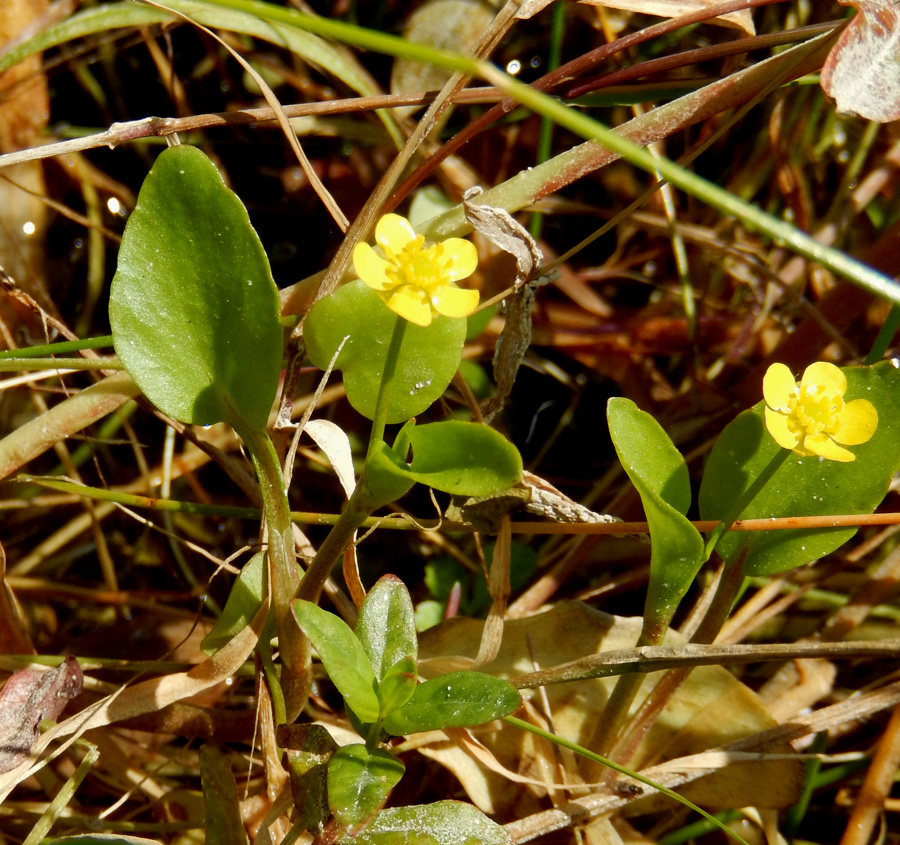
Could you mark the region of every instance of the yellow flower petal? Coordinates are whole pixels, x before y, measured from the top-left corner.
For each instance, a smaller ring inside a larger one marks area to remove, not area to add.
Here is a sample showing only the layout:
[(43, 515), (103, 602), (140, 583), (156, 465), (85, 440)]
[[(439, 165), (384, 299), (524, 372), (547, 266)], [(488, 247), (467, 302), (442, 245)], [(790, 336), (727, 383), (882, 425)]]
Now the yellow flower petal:
[(477, 266), (478, 260), (478, 254), (474, 245), (469, 241), (457, 238), (451, 238), (441, 243), (442, 258), (445, 262), (443, 274), (446, 281), (455, 282), (468, 277), (473, 273)]
[(413, 323), (424, 327), (430, 325), (432, 318), (431, 305), (421, 300), (416, 292), (404, 287), (397, 290), (386, 300), (388, 307), (403, 318)]
[(805, 438), (803, 444), (806, 450), (823, 458), (839, 462), (850, 462), (855, 461), (855, 455), (847, 450), (842, 448), (836, 444), (826, 435), (819, 434), (817, 435), (810, 435)]
[(768, 368), (763, 381), (763, 394), (767, 405), (774, 409), (787, 408), (788, 400), (795, 394), (796, 384), (790, 369), (786, 365), (779, 363), (775, 363)]
[(477, 290), (456, 288), (450, 285), (444, 285), (437, 290), (432, 297), (431, 303), (439, 314), (448, 317), (466, 317), (473, 313), (479, 303), (479, 294)]
[(800, 384), (801, 390), (805, 388), (816, 387), (824, 388), (826, 393), (832, 393), (842, 397), (846, 391), (847, 387), (846, 377), (838, 367), (828, 362), (816, 362), (807, 367), (803, 374)]
[(421, 326), (429, 326), (435, 313), (457, 318), (470, 315), (478, 305), (479, 292), (456, 289), (454, 282), (470, 275), (476, 268), (478, 259), (477, 250), (470, 242), (455, 237), (441, 243), (427, 245), (422, 237), (417, 235), (408, 220), (396, 214), (386, 214), (377, 222), (375, 234), (378, 250), (362, 243), (354, 249), (354, 266), (359, 277), (370, 287), (379, 292), (388, 306), (403, 318)]
[(354, 247), (353, 258), (354, 268), (358, 276), (370, 287), (381, 292), (391, 285), (386, 272), (391, 265), (376, 253), (370, 245), (363, 243), (359, 243)]
[(417, 237), (410, 223), (404, 218), (395, 214), (386, 214), (380, 218), (376, 225), (375, 236), (376, 242), (388, 255), (400, 253), (405, 247)]
[(798, 436), (789, 430), (788, 423), (788, 417), (775, 411), (767, 407), (765, 410), (765, 420), (767, 429), (777, 444), (783, 448), (790, 449), (794, 449), (798, 443)]
[(858, 445), (866, 442), (873, 436), (878, 424), (878, 416), (877, 411), (872, 403), (864, 399), (857, 399), (849, 402), (845, 405), (837, 428), (832, 436), (836, 442), (846, 445)]

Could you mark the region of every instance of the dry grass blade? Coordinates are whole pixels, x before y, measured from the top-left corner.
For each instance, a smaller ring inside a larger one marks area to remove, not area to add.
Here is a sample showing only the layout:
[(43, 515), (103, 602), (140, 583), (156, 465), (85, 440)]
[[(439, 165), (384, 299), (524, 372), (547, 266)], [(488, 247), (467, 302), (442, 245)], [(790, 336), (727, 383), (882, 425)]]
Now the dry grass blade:
[[(526, 481), (495, 497), (449, 509), (446, 495), (419, 487), (368, 519), (321, 603), (354, 626), (373, 583), (390, 572), (407, 586), (420, 632), (416, 657), (408, 618), (395, 694), (450, 671), (473, 669), (511, 680), (524, 701), (515, 716), (597, 753), (616, 676), (628, 674), (638, 689), (610, 755), (713, 813), (746, 807), (736, 825), (759, 840), (853, 845), (900, 832), (892, 792), (900, 745), (899, 486), (894, 482), (874, 512), (856, 513), (846, 484), (846, 506), (733, 524), (731, 537), (764, 545), (785, 532), (846, 532), (846, 545), (788, 571), (729, 572), (741, 598), (722, 601), (714, 555), (689, 585), (662, 645), (636, 647), (655, 566), (646, 513), (606, 432), (607, 400), (624, 396), (656, 420), (684, 458), (693, 500), (677, 504), (691, 519), (715, 442), (739, 413), (761, 401), (764, 372), (777, 361), (797, 376), (813, 361), (892, 368), (900, 312), (750, 226), (757, 218), (716, 211), (701, 192), (659, 194), (660, 180), (586, 138), (585, 115), (643, 146), (659, 141), (673, 185), (692, 173), (843, 257), (898, 277), (900, 132), (840, 112), (873, 99), (831, 45), (895, 47), (872, 23), (897, 17), (892, 4), (761, 0), (500, 4), (471, 54), (491, 65), (443, 56), (442, 63), (479, 72), (497, 88), (456, 74), (438, 90), (389, 94), (395, 55), (420, 63), (430, 48), (394, 37), (435, 2), (360, 4), (209, 0), (106, 4), (52, 3), (47, 17), (19, 25), (8, 15), (44, 7), (17, 0), (0, 9), (0, 43), (51, 43), (0, 80), (0, 173), (34, 216), (0, 201), (0, 244), (32, 257), (29, 272), (0, 274), (0, 369), (0, 513), (0, 684), (25, 665), (39, 689), (70, 654), (84, 670), (85, 690), (31, 745), (37, 706), (5, 733), (14, 766), (0, 776), (0, 840), (16, 844), (80, 834), (131, 834), (169, 845), (205, 838), (257, 842), (302, 842), (300, 815), (321, 843), (342, 840), (324, 792), (303, 792), (279, 742), (316, 725), (332, 737), (317, 766), (340, 745), (365, 743), (404, 762), (406, 774), (390, 796), (391, 810), (452, 800), (497, 822), (513, 840), (594, 843), (701, 841), (689, 812), (642, 783), (501, 721), (401, 737), (360, 736), (337, 687), (316, 662), (314, 695), (292, 730), (277, 725), (279, 655), (261, 610), (243, 608), (233, 640), (211, 658), (201, 646), (222, 608), (248, 584), (243, 564), (258, 550), (261, 491), (239, 437), (227, 426), (187, 426), (155, 413), (126, 374), (82, 372), (71, 361), (98, 357), (80, 341), (48, 353), (47, 342), (108, 335), (105, 301), (118, 245), (145, 175), (171, 136), (204, 149), (245, 206), (278, 284), (288, 367), (274, 440), (286, 450), (294, 419), (313, 439), (291, 443), (285, 475), (298, 550), (311, 560), (359, 480), (369, 423), (348, 404), (339, 368), (322, 377), (296, 349), (306, 312), (348, 278), (353, 248), (395, 206), (429, 243), (471, 235), (480, 263), (468, 280), (481, 296), (454, 383), (416, 422), (486, 421), (517, 447)], [(519, 82), (550, 95), (557, 126), (507, 97)], [(472, 231), (461, 201), (472, 186), (485, 189), (468, 211), (502, 219), (501, 238)], [(17, 126), (13, 103), (33, 120), (22, 143), (5, 144)], [(532, 298), (538, 263), (560, 274)], [(524, 283), (527, 288), (504, 317), (491, 309)], [(710, 24), (713, 16), (736, 13), (744, 32)], [(88, 731), (100, 757), (86, 757), (78, 739)], [(24, 165), (39, 181), (26, 181), (7, 169)], [(708, 535), (719, 523), (694, 519), (695, 530)], [(176, 353), (164, 366), (193, 371)]]

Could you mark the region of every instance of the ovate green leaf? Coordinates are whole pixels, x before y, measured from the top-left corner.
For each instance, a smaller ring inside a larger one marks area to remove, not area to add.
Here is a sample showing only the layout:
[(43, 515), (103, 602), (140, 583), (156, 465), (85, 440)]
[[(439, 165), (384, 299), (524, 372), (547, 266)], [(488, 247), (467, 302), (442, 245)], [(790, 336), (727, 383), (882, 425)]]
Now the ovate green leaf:
[(372, 666), (357, 637), (345, 622), (336, 615), (323, 610), (313, 603), (303, 600), (296, 600), (291, 605), (300, 628), (309, 637), (333, 683), (343, 697), (346, 704), (363, 723), (372, 723), (379, 717), (379, 704), (375, 689), (376, 681)]
[(419, 685), (409, 702), (402, 707), (388, 714), (383, 723), (386, 730), (395, 736), (450, 727), (464, 727), (480, 724), (509, 714), (520, 706), (521, 699), (515, 687), (506, 680), (478, 672), (462, 671), (443, 675)]
[(384, 575), (370, 590), (361, 608), (356, 630), (356, 634), (373, 668), (377, 680), (381, 681), (389, 669), (402, 659), (416, 656), (418, 647), (414, 621), (414, 612), (408, 590), (401, 580), (393, 575)]
[(377, 693), (381, 708), (381, 715), (383, 716), (405, 705), (412, 697), (417, 687), (417, 662), (411, 655), (397, 661), (386, 673), (384, 677), (378, 684)]
[(356, 845), (511, 845), (512, 840), (507, 832), (472, 805), (448, 800), (426, 805), (392, 808), (380, 811), (366, 828), (351, 840), (341, 840), (348, 843), (352, 841)]
[[(485, 425), (450, 420), (416, 426), (408, 425), (403, 428), (392, 451), (384, 446), (365, 472), (370, 485), (388, 489), (394, 484), (400, 485), (404, 481), (421, 483), (444, 492), (469, 496), (488, 496), (509, 488), (522, 478), (522, 461), (517, 449), (497, 431)], [(411, 446), (413, 459), (405, 465), (406, 453)]]
[[(312, 308), (304, 324), (304, 336), (310, 361), (324, 371), (343, 340), (348, 337), (337, 360), (336, 369), (342, 370), (348, 401), (358, 412), (372, 420), (391, 338), (399, 317), (384, 304), (376, 292), (358, 280), (339, 288)], [(386, 423), (403, 422), (425, 410), (442, 395), (458, 368), (466, 333), (466, 318), (449, 318), (437, 316), (427, 328), (411, 324), (406, 326), (393, 381)]]
[(180, 146), (163, 151), (143, 183), (136, 207), (125, 229), (111, 291), (109, 311), (116, 352), (145, 395), (164, 412), (186, 423), (206, 424), (224, 421), (238, 427), (264, 428), (273, 402), (279, 376), (282, 346), (278, 296), (265, 253), (241, 200), (225, 186), (215, 165), (197, 148)]
[(337, 820), (343, 827), (353, 829), (369, 820), (385, 802), (394, 786), (399, 782), (405, 770), (401, 761), (389, 753), (380, 749), (369, 749), (360, 743), (340, 748), (332, 757), (328, 765), (327, 779), (329, 804)]
[[(885, 497), (892, 477), (900, 470), (900, 371), (891, 360), (869, 367), (842, 368), (848, 384), (845, 401), (863, 397), (874, 404), (878, 413), (878, 426), (872, 438), (864, 444), (848, 447), (857, 458), (851, 463), (839, 463), (819, 458), (791, 455), (739, 516), (743, 519), (798, 516), (872, 513)], [(764, 423), (764, 402), (759, 403), (729, 424), (717, 440), (706, 465), (699, 498), (701, 519), (722, 519), (781, 450), (769, 434)], [(749, 536), (744, 532), (731, 532), (723, 536), (716, 549), (724, 558), (734, 557), (746, 543), (745, 575), (772, 574), (814, 561), (840, 547), (855, 534), (856, 529), (824, 529), (761, 531)]]

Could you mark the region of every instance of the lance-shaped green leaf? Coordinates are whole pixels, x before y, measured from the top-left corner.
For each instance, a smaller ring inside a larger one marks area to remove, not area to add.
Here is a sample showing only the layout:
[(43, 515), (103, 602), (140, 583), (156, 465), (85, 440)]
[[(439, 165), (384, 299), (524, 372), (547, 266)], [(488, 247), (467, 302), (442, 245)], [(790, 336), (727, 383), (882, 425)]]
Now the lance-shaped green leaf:
[(376, 681), (372, 666), (357, 637), (345, 622), (336, 615), (323, 610), (313, 603), (303, 600), (297, 600), (292, 603), (292, 609), (300, 627), (314, 646), (330, 678), (343, 697), (346, 704), (363, 723), (372, 723), (378, 718), (380, 709), (379, 702), (375, 691)]
[(327, 798), (327, 764), (339, 747), (324, 726), (315, 724), (278, 725), (276, 736), (278, 744), (286, 748), (285, 758), (291, 781), (291, 787), (295, 813), (305, 830), (320, 835), (330, 813)]
[(248, 845), (247, 834), (241, 817), (238, 791), (234, 775), (226, 756), (215, 746), (207, 742), (200, 750), (199, 757), (202, 789), (206, 807), (206, 833), (210, 840), (223, 845)]
[(379, 682), (383, 680), (389, 670), (404, 658), (416, 656), (418, 646), (415, 627), (413, 606), (407, 588), (400, 579), (393, 575), (385, 575), (377, 581), (366, 597), (361, 608), (356, 630), (357, 636)]
[[(496, 430), (480, 424), (451, 420), (420, 425), (408, 424), (400, 431), (392, 450), (384, 446), (371, 456), (364, 481), (370, 488), (390, 490), (394, 484), (401, 490), (403, 482), (411, 483), (418, 482), (447, 493), (471, 496), (488, 496), (507, 489), (522, 478), (522, 461), (517, 449)], [(413, 460), (406, 464), (406, 457), (411, 447)]]
[(521, 698), (515, 687), (506, 680), (478, 672), (462, 671), (443, 675), (420, 684), (410, 700), (402, 707), (389, 713), (382, 724), (390, 734), (400, 735), (452, 727), (463, 727), (477, 725), (509, 714), (521, 706)]
[(607, 415), (611, 437), (622, 465), (641, 497), (651, 536), (651, 571), (644, 618), (644, 632), (654, 641), (664, 633), (676, 609), (703, 562), (703, 539), (685, 515), (691, 503), (691, 492), (688, 471), (683, 458), (662, 428), (652, 416), (641, 410), (631, 401), (623, 398), (609, 399)]
[[(358, 280), (340, 288), (319, 302), (310, 310), (304, 325), (304, 336), (310, 361), (322, 370), (326, 369), (340, 345), (347, 338), (335, 365), (342, 372), (348, 400), (357, 411), (369, 419), (373, 418), (391, 339), (399, 317), (384, 304), (376, 292)], [(424, 411), (445, 392), (459, 365), (467, 328), (466, 318), (436, 317), (429, 326), (424, 327), (409, 323), (406, 327), (394, 375), (386, 420), (388, 424), (403, 422)]]
[[(871, 513), (883, 501), (892, 478), (900, 469), (900, 370), (892, 360), (871, 367), (841, 368), (847, 380), (846, 401), (863, 398), (875, 405), (879, 423), (870, 441), (849, 447), (856, 460), (843, 464), (813, 456), (803, 458), (792, 453), (740, 515), (741, 519)], [(702, 519), (723, 519), (782, 449), (767, 432), (764, 420), (764, 401), (739, 415), (719, 436), (708, 459), (699, 496), (700, 514)], [(764, 575), (784, 571), (819, 559), (847, 542), (857, 530), (853, 528), (760, 531), (749, 537), (746, 532), (728, 532), (715, 548), (724, 558), (732, 558), (747, 547), (744, 571), (746, 575)]]
[(137, 204), (125, 229), (111, 291), (109, 311), (116, 351), (129, 373), (148, 398), (164, 412), (186, 423), (205, 424), (225, 421), (238, 428), (264, 429), (277, 387), (282, 350), (278, 295), (263, 247), (240, 200), (224, 184), (214, 164), (197, 148), (180, 146), (163, 151), (143, 183)]
[(205, 653), (212, 654), (227, 643), (237, 634), (247, 626), (263, 602), (265, 578), (265, 553), (259, 551), (242, 568), (232, 587), (221, 615), (216, 621), (212, 629), (203, 639), (201, 647)]
[(353, 829), (365, 823), (383, 806), (393, 788), (401, 779), (405, 769), (401, 761), (389, 753), (380, 749), (369, 749), (360, 743), (340, 748), (332, 757), (328, 765), (327, 779), (329, 804), (337, 820), (343, 827)]
[(393, 808), (379, 811), (368, 826), (353, 838), (343, 839), (341, 843), (363, 845), (511, 845), (512, 839), (503, 827), (492, 821), (474, 806), (460, 802), (446, 800), (431, 804)]

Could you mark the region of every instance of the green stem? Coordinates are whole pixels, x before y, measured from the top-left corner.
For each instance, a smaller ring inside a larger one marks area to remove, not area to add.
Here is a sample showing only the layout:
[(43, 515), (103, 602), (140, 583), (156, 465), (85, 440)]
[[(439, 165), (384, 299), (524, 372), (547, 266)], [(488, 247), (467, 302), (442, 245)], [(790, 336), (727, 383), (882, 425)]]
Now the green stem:
[(244, 441), (256, 471), (260, 486), (264, 514), (268, 532), (267, 548), (271, 589), (282, 667), (281, 685), (284, 695), (287, 721), (294, 721), (306, 702), (311, 685), (311, 655), (309, 642), (298, 626), (291, 612), (291, 602), (299, 580), (288, 498), (281, 467), (274, 445), (265, 430), (241, 426), (238, 433)]
[(268, 686), (276, 725), (288, 722), (287, 714), (283, 692), (274, 661), (269, 640), (269, 633), (265, 629), (257, 648), (257, 653), (260, 659), (260, 664)]
[(302, 579), (294, 597), (317, 603), (326, 581), (335, 565), (352, 541), (354, 532), (361, 526), (372, 510), (359, 503), (367, 498), (359, 494), (363, 486), (359, 484), (348, 505), (321, 545)]
[[(364, 467), (359, 482), (344, 511), (320, 547), (305, 574), (296, 593), (296, 598), (317, 602), (326, 581), (335, 565), (352, 541), (353, 535), (377, 506), (371, 498), (366, 482), (366, 467)], [(367, 452), (367, 465), (375, 449), (384, 442), (384, 435), (394, 376), (407, 323), (406, 319), (398, 318), (393, 330), (381, 379)]]
[(66, 341), (23, 348), (0, 351), (0, 360), (22, 358), (48, 357), (88, 349), (99, 349), (113, 346), (113, 339), (112, 335), (88, 338), (74, 341)]
[(746, 548), (741, 548), (732, 556), (724, 562), (723, 569), (716, 589), (716, 593), (705, 615), (691, 639), (695, 643), (713, 643), (721, 630), (731, 611), (743, 586), (744, 580), (743, 566), (746, 559)]
[[(620, 737), (610, 753), (616, 760), (627, 763), (634, 754), (643, 738), (652, 726), (656, 718), (668, 703), (675, 692), (691, 672), (691, 668), (679, 668), (666, 672), (641, 705), (627, 731)], [(713, 643), (728, 616), (744, 582), (743, 565), (746, 558), (746, 548), (740, 550), (726, 562), (712, 603), (690, 642)]]
[[(547, 68), (548, 73), (556, 70), (561, 64), (562, 43), (565, 32), (565, 21), (566, 7), (560, 3), (554, 6), (551, 22)], [(537, 165), (542, 164), (550, 159), (555, 125), (553, 121), (543, 116), (541, 122), (540, 131), (535, 159)], [(539, 212), (532, 215), (529, 226), (529, 232), (535, 240), (541, 238), (543, 215)]]
[[(600, 754), (608, 754), (625, 721), (634, 700), (644, 680), (644, 675), (634, 674), (619, 675), (612, 693), (604, 707), (598, 730), (593, 739), (592, 744)], [(646, 644), (639, 641), (638, 645)]]
[[(622, 675), (618, 680), (603, 711), (602, 725), (593, 743), (602, 753), (610, 753), (626, 719), (632, 704), (643, 682), (642, 678), (636, 675)], [(726, 566), (722, 581), (714, 603), (701, 626), (705, 636), (715, 637), (727, 617), (742, 582), (742, 563), (745, 556), (739, 551)], [(791, 453), (781, 448), (740, 499), (728, 510), (720, 523), (709, 536), (704, 549), (704, 561), (708, 560), (721, 538), (771, 479)], [(657, 645), (662, 642), (667, 627), (650, 626), (653, 630), (648, 631), (647, 619), (637, 645)], [(619, 741), (619, 749), (628, 742), (624, 739)], [(694, 640), (700, 642), (713, 642), (711, 639)]]

